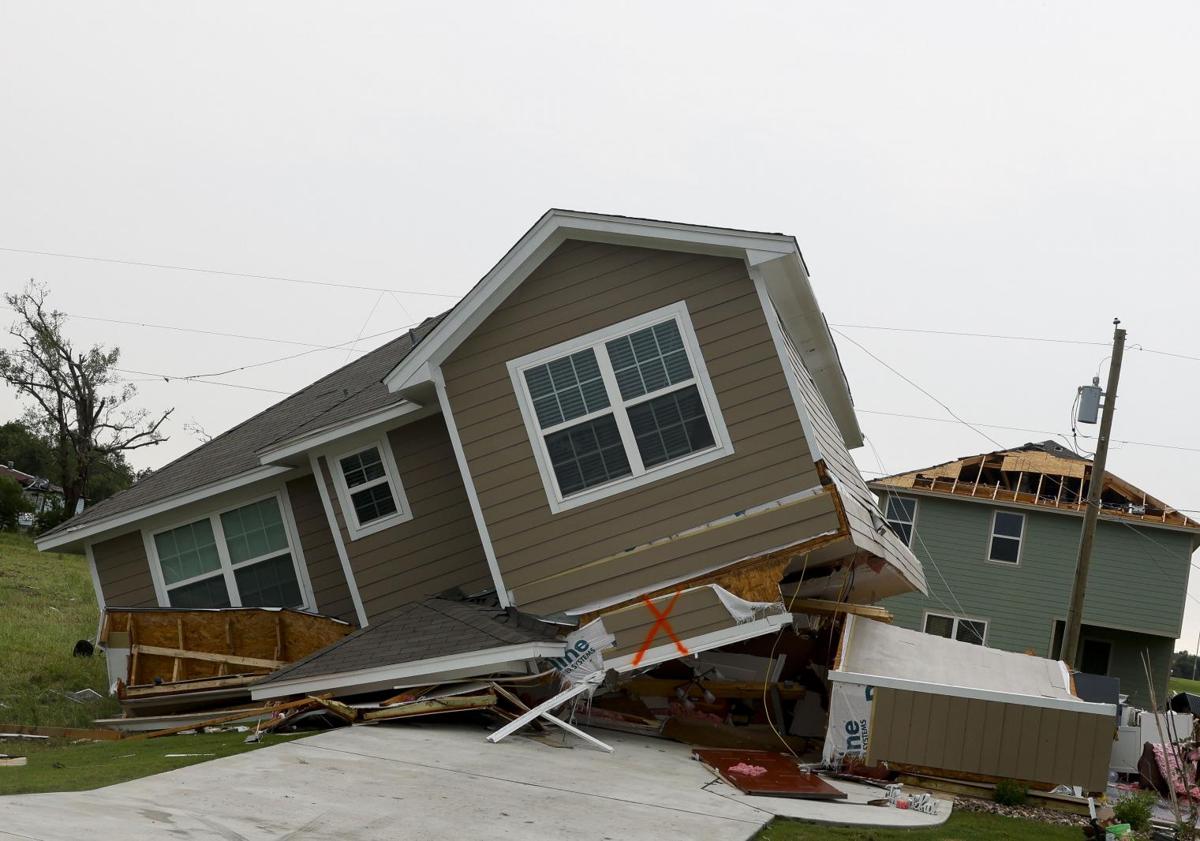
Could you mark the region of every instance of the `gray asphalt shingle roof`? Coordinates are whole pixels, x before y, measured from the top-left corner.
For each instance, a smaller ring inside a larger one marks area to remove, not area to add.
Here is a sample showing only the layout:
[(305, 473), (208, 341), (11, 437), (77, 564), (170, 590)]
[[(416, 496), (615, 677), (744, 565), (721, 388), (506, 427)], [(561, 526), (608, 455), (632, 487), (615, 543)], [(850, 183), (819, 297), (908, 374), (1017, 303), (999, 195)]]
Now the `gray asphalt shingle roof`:
[(259, 686), (286, 680), (315, 677), (530, 643), (556, 641), (557, 628), (497, 607), (439, 598), (431, 599), (409, 603), (391, 612), (390, 617), (354, 632), (324, 649), (280, 669), (258, 682)]
[(159, 469), (127, 489), (93, 506), (42, 536), (64, 533), (237, 475), (260, 466), (258, 452), (274, 443), (399, 402), (403, 398), (388, 391), (382, 380), (442, 318), (444, 314), (426, 320), (410, 331), (338, 369)]

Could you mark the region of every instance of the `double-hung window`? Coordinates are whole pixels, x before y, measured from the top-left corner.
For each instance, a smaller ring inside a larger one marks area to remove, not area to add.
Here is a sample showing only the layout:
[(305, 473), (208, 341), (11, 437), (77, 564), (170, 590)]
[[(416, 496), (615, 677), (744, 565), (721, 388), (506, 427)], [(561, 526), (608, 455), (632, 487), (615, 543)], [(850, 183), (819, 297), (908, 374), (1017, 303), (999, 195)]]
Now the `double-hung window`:
[(886, 496), (886, 513), (885, 520), (906, 545), (911, 546), (914, 528), (917, 505), (917, 499), (908, 497), (900, 497), (890, 493)]
[(510, 362), (509, 369), (553, 511), (565, 510), (730, 454), (732, 449), (684, 302), (681, 302)]
[(332, 459), (331, 470), (348, 531), (353, 540), (412, 519), (411, 514), (386, 436), (380, 439), (360, 444), (352, 449)]
[(1021, 545), (1025, 520), (1024, 514), (1008, 511), (996, 510), (993, 515), (991, 535), (989, 543), (988, 560), (1004, 563), (1015, 564), (1019, 563)]
[(280, 497), (273, 496), (152, 534), (149, 540), (157, 565), (166, 603), (173, 608), (210, 608), (236, 606), (303, 608), (306, 602), (291, 537), (282, 515)]
[(987, 625), (986, 621), (933, 613), (926, 613), (924, 621), (924, 632), (930, 634), (973, 644), (983, 645), (986, 637)]

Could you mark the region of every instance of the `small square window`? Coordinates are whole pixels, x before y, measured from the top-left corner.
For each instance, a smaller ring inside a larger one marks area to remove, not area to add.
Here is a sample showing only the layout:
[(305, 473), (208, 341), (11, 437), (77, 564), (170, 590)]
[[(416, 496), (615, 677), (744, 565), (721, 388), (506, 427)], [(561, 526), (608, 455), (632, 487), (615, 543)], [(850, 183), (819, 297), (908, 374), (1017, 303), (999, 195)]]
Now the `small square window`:
[[(347, 530), (352, 540), (411, 519), (403, 489), (398, 476), (386, 438), (375, 443), (330, 460), (330, 467)], [(544, 386), (553, 390), (552, 373), (543, 370)]]
[(925, 622), (925, 633), (939, 636), (947, 638), (952, 638), (954, 627), (954, 619), (951, 617), (932, 614), (927, 614)]

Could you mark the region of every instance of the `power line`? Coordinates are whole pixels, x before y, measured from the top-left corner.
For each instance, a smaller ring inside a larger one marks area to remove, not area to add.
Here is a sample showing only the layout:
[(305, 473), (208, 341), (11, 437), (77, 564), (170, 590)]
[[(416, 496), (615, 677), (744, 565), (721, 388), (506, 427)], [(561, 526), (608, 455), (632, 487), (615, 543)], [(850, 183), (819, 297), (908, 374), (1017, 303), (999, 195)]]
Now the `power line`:
[[(248, 334), (235, 333), (180, 326), (85, 315), (63, 312), (64, 316), (73, 319), (94, 321), (125, 326), (133, 326), (179, 332), (192, 333), (223, 338), (232, 338), (326, 350), (340, 350), (342, 345), (327, 345), (309, 342)], [(409, 328), (407, 324), (399, 327), (393, 328), (388, 332), (400, 332)], [(15, 308), (8, 307), (11, 311), (18, 312)], [(407, 317), (411, 319), (411, 315), (406, 311)]]
[[(1200, 448), (1169, 444), (1156, 443), (1113, 438), (1111, 443), (1116, 444), (1147, 447), (1185, 452), (1200, 453)], [(856, 412), (885, 416), (924, 421), (953, 424), (959, 422), (952, 419), (924, 416), (876, 410), (856, 409)], [(998, 425), (985, 423), (975, 423), (976, 426), (1009, 431), (1015, 431), (1066, 438), (1064, 434), (1047, 430)], [(1094, 436), (1082, 436), (1088, 438)]]
[[(980, 338), (988, 339), (1088, 346), (1110, 347), (1110, 343), (1053, 337), (1026, 336), (963, 331), (951, 331), (881, 325), (841, 324), (830, 323), (830, 327), (928, 335)], [(1136, 351), (1178, 359), (1200, 362), (1200, 356), (1196, 356), (1149, 348), (1138, 344), (1128, 346), (1127, 350)]]
[[(315, 348), (255, 363), (248, 364), (212, 373), (200, 374), (172, 377), (172, 379), (191, 380), (201, 380), (274, 364), (313, 354), (322, 350), (343, 348), (354, 345), (361, 341), (369, 341), (395, 331), (396, 327), (381, 332), (327, 347)], [(415, 324), (404, 325), (404, 329), (416, 326)]]
[(339, 283), (282, 276), (247, 273), (206, 268), (155, 263), (131, 260), (7, 247), (0, 246), (0, 251), (6, 252), (112, 264), (198, 273), (222, 276), (286, 282), (297, 284), (386, 293), (393, 293), (457, 299), (462, 296), (456, 294), (414, 290), (395, 289), (383, 287)]
[(963, 419), (958, 415), (945, 403), (921, 386), (895, 368), (854, 339), (839, 330), (834, 330), (841, 336), (856, 346), (873, 359), (935, 402), (956, 420), (970, 428), (997, 447), (1003, 449), (1003, 445), (977, 427)]
[(210, 385), (221, 386), (245, 390), (291, 396), (292, 392), (207, 379), (198, 379), (178, 377), (159, 373), (120, 368), (115, 368), (119, 373), (132, 374), (149, 378), (138, 382), (160, 381), (171, 382), (177, 382), (200, 383)]

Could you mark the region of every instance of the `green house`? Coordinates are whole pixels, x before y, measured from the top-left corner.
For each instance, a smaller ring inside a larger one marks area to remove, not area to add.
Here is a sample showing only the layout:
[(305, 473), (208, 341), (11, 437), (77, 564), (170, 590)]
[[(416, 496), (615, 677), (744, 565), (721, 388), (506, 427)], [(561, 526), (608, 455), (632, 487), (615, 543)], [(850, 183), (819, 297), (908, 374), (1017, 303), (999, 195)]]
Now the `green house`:
[[(888, 522), (924, 564), (930, 595), (908, 594), (884, 600), (899, 626), (1002, 649), (1058, 659), (1074, 574), (1092, 462), (1051, 441), (962, 458), (952, 462), (879, 479), (869, 485), (878, 494)], [(1200, 542), (1200, 524), (1116, 476), (1106, 473), (1085, 602), (1081, 641), (1075, 666), (1081, 672), (1117, 677), (1133, 705), (1150, 706), (1150, 693), (1141, 653), (1149, 653), (1157, 698), (1165, 698), (1171, 654), (1181, 631), (1192, 555)]]

